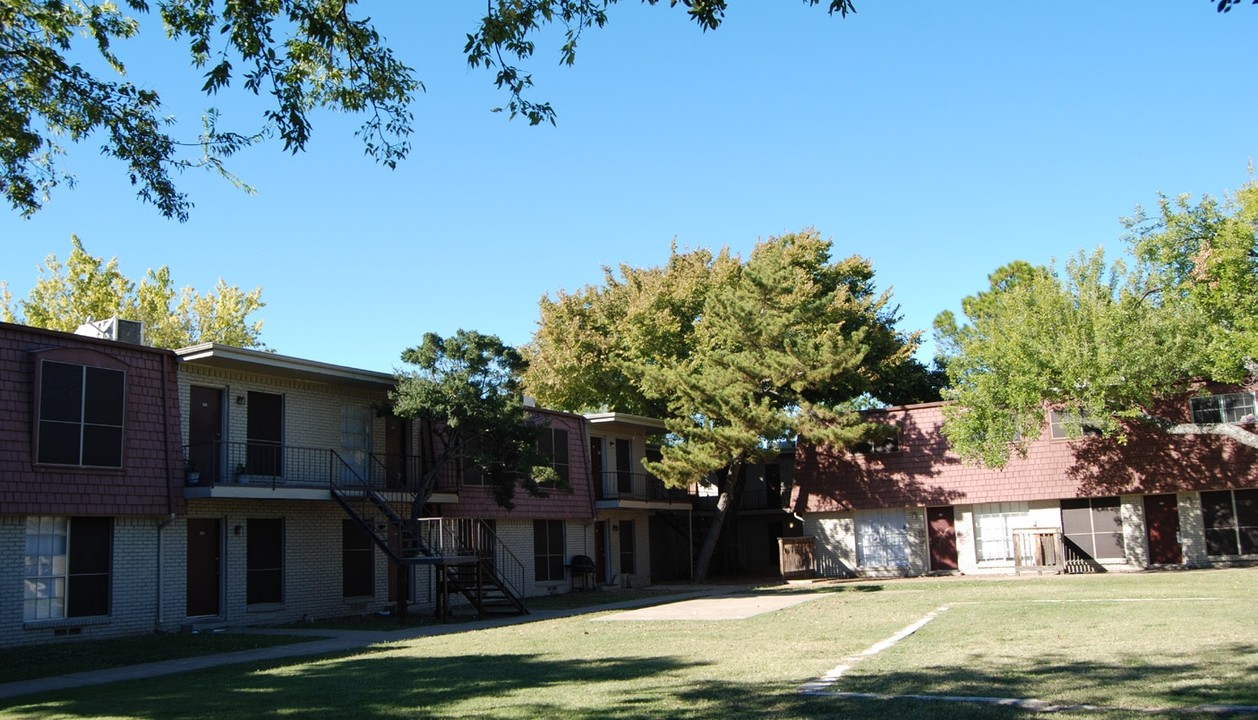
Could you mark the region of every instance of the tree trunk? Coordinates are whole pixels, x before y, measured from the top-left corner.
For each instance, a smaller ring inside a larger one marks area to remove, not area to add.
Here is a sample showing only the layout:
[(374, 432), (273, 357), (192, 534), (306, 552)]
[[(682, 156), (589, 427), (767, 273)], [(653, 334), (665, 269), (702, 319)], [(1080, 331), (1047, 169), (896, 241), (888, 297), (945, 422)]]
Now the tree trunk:
[(1170, 426), (1165, 430), (1170, 434), (1188, 435), (1193, 434), (1206, 434), (1223, 435), (1249, 447), (1258, 448), (1258, 434), (1246, 429), (1239, 425), (1227, 423), (1211, 424), (1193, 424), (1189, 423)]
[(705, 583), (711, 560), (715, 552), (724, 522), (728, 514), (735, 509), (741, 500), (743, 480), (742, 463), (734, 463), (728, 470), (718, 499), (716, 511), (709, 526), (708, 532), (696, 561), (693, 582)]

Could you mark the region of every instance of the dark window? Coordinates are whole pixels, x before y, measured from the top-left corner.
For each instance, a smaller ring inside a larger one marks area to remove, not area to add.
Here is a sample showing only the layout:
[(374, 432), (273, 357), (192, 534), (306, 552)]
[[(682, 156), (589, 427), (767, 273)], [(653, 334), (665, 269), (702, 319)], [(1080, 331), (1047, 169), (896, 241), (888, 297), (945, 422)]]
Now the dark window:
[(283, 411), (283, 395), (263, 392), (249, 391), (248, 396), (247, 421), (247, 474), (274, 477), (282, 476), (283, 468), (282, 445)]
[(1258, 490), (1201, 492), (1202, 509), (1208, 555), (1215, 556), (1258, 554)]
[(620, 495), (634, 495), (634, 484), (631, 443), (629, 439), (616, 439), (614, 443), (616, 471), (617, 477), (617, 490)]
[(247, 524), (247, 553), (246, 590), (248, 604), (279, 603), (283, 601), (283, 576), (284, 540), (283, 523), (282, 519), (248, 519)]
[(37, 463), (117, 468), (122, 466), (125, 405), (125, 374), (119, 370), (47, 361), (40, 362), (40, 393), (38, 431)]
[(1080, 410), (1051, 410), (1050, 415), (1050, 436), (1054, 439), (1060, 439), (1077, 438), (1085, 436), (1098, 436), (1102, 433), (1099, 428), (1091, 422), (1088, 416)]
[(620, 572), (625, 575), (635, 573), (635, 529), (634, 522), (630, 520), (619, 520)]
[(1125, 557), (1119, 499), (1115, 497), (1102, 498), (1087, 498), (1063, 500), (1061, 504), (1063, 531), (1067, 541), (1078, 551), (1093, 559)]
[(860, 454), (883, 454), (897, 452), (899, 448), (899, 439), (900, 429), (898, 425), (883, 425), (882, 437), (856, 443), (852, 448), (853, 452)]
[(372, 541), (367, 531), (355, 521), (347, 519), (342, 521), (342, 552), (343, 596), (348, 597), (374, 596), (374, 562)]
[(28, 517), (25, 540), (24, 598), (24, 619), (29, 620), (57, 619), (108, 615), (110, 611), (112, 552), (112, 519), (97, 517)]
[(539, 452), (547, 458), (551, 466), (555, 470), (560, 484), (566, 486), (569, 482), (569, 435), (568, 430), (561, 428), (543, 428), (539, 436), (538, 443)]
[(534, 545), (535, 579), (539, 582), (560, 580), (564, 579), (565, 550), (564, 537), (564, 523), (560, 520), (534, 520)]
[(481, 443), (480, 436), (471, 436), (464, 441), (461, 459), (462, 484), (472, 486), (485, 486), (491, 484), (483, 470), (477, 463), (477, 458)]

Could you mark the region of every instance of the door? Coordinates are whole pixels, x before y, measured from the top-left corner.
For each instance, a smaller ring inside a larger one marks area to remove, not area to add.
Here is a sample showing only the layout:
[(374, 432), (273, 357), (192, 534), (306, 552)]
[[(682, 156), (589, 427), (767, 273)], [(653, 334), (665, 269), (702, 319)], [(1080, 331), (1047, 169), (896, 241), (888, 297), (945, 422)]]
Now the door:
[(1164, 565), (1179, 564), (1183, 562), (1182, 546), (1179, 540), (1179, 517), (1177, 496), (1173, 494), (1144, 496), (1145, 518), (1149, 550), (1149, 563), (1155, 565)]
[(223, 393), (221, 389), (192, 385), (190, 389), (189, 426), (189, 440), (188, 459), (191, 470), (195, 469), (206, 482), (215, 482), (221, 479), (221, 465), (223, 422)]
[(371, 435), (372, 413), (368, 406), (348, 405), (341, 408), (341, 458), (344, 463), (341, 474), (342, 483), (354, 485), (370, 484), (369, 469), (369, 454), (371, 447)]
[(186, 603), (186, 616), (191, 617), (216, 616), (220, 615), (221, 537), (221, 522), (217, 519), (189, 518), (187, 522)]
[(958, 557), (954, 517), (954, 507), (927, 508), (927, 515), (931, 571), (949, 571), (958, 569)]

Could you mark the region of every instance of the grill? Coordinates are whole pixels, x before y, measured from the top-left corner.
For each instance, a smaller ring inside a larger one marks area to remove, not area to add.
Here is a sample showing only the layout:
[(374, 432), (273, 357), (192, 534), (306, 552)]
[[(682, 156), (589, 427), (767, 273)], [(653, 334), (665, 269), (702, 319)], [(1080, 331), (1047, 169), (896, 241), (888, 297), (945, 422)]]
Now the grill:
[(587, 555), (574, 555), (567, 566), (570, 570), (572, 585), (572, 590), (589, 590), (595, 587), (594, 579), (597, 567), (596, 563)]

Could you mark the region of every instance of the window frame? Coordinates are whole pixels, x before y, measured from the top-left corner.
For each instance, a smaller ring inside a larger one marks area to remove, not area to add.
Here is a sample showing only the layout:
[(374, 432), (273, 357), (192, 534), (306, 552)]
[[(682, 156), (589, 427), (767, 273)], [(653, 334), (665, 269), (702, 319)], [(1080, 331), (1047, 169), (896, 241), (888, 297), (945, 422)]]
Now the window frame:
[[(1015, 558), (1013, 535), (1014, 530), (1033, 526), (1028, 504), (1024, 502), (975, 503), (972, 510), (972, 522), (974, 537), (975, 557), (978, 562), (1013, 562)], [(1003, 537), (998, 540), (989, 537), (985, 539), (981, 521), (983, 519), (1000, 518)], [(1002, 556), (989, 556), (984, 546), (994, 547), (999, 541), (1003, 550)]]
[[(284, 576), (286, 561), (285, 524), (283, 518), (246, 518), (246, 606), (283, 604), (285, 600), (285, 587)], [(260, 544), (269, 538), (273, 531), (277, 536), (278, 548), (264, 547)], [(267, 580), (276, 585), (275, 594), (270, 593), (270, 584), (264, 584)], [(272, 555), (278, 556), (278, 563), (268, 564)]]
[[(547, 426), (542, 428), (537, 440), (537, 449), (546, 458), (558, 477), (558, 482), (549, 482), (539, 483), (545, 486), (569, 486), (571, 479), (571, 450), (569, 443), (571, 433), (568, 428), (562, 427)], [(558, 439), (562, 433), (562, 442)]]
[[(1252, 557), (1258, 554), (1258, 489), (1231, 489), (1216, 491), (1203, 491), (1200, 495), (1202, 510), (1203, 532), (1206, 544), (1206, 557)], [(1225, 515), (1215, 515), (1221, 505), (1216, 500), (1223, 500), (1226, 495)], [(1229, 542), (1226, 547), (1236, 552), (1214, 552), (1221, 547), (1220, 542)]]
[[(1089, 416), (1081, 410), (1049, 409), (1049, 435), (1051, 440), (1077, 440), (1085, 437), (1098, 436), (1102, 434), (1097, 426), (1089, 422)], [(1079, 430), (1078, 434), (1072, 436), (1069, 427), (1077, 422)], [(1065, 417), (1065, 413), (1070, 413), (1073, 417)]]
[(375, 563), (374, 546), (369, 532), (353, 519), (342, 519), (342, 596), (346, 598), (375, 597)]
[[(1229, 393), (1220, 393), (1189, 398), (1189, 410), (1191, 419), (1194, 424), (1236, 424), (1246, 422), (1253, 422), (1255, 414), (1255, 397), (1253, 392), (1247, 391), (1240, 391)], [(1237, 400), (1244, 398), (1248, 403), (1230, 404), (1228, 399)], [(1206, 413), (1214, 413), (1217, 419), (1206, 419), (1200, 415)], [(1213, 401), (1214, 408), (1202, 407)], [(1235, 419), (1227, 419), (1230, 415)]]
[[(32, 416), (33, 447), (32, 464), (37, 467), (70, 467), (111, 472), (123, 471), (126, 460), (128, 373), (126, 364), (111, 357), (92, 351), (63, 348), (38, 354), (35, 359)], [(54, 379), (56, 371), (51, 366), (69, 369), (67, 374), (78, 374), (77, 387), (69, 392), (60, 384), (56, 387), (45, 385)], [(74, 451), (54, 445), (58, 440), (73, 440)], [(54, 405), (65, 403), (60, 415)], [(110, 408), (102, 409), (102, 399)]]
[[(1124, 560), (1126, 556), (1126, 542), (1123, 532), (1121, 499), (1116, 496), (1093, 498), (1073, 498), (1060, 500), (1059, 507), (1061, 517), (1063, 538), (1071, 542), (1090, 559), (1099, 562), (1109, 560)], [(1072, 522), (1067, 522), (1067, 512), (1086, 510), (1087, 530), (1071, 530)], [(1098, 549), (1098, 537), (1112, 537), (1117, 539), (1117, 555), (1100, 555)], [(1097, 529), (1098, 518), (1110, 518), (1111, 507), (1116, 529)], [(1086, 544), (1080, 541), (1086, 538)]]
[(865, 440), (858, 442), (852, 446), (852, 452), (861, 455), (886, 455), (901, 452), (901, 441), (902, 428), (899, 422), (891, 423), (878, 423), (893, 431), (884, 439), (877, 444), (872, 440)]
[(566, 523), (562, 520), (554, 520), (534, 519), (533, 524), (534, 545), (533, 549), (534, 563), (534, 581), (540, 583), (561, 581), (565, 578), (566, 554)]
[(23, 621), (28, 623), (110, 617), (112, 611), (113, 551), (113, 518), (96, 516), (26, 516), (23, 580)]

